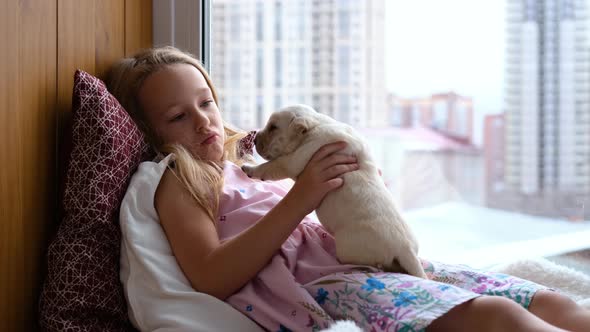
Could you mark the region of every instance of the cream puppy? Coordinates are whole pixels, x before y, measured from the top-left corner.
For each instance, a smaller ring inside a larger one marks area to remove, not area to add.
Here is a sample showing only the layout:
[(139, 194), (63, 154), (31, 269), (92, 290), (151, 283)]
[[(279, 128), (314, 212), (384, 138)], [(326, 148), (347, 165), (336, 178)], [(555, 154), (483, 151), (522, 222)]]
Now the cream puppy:
[(256, 148), (259, 154), (269, 161), (257, 166), (242, 166), (243, 171), (251, 177), (266, 180), (277, 180), (287, 178), (296, 179), (316, 151), (325, 144), (344, 140), (349, 145), (342, 152), (356, 156), (359, 166), (358, 170), (344, 174), (344, 185), (326, 196), (316, 211), (319, 220), (335, 238), (337, 255), (340, 261), (344, 263), (378, 266), (390, 271), (404, 272), (414, 276), (427, 278), (417, 256), (418, 248), (417, 240), (396, 209), (392, 196), (385, 186), (376, 166), (368, 152), (368, 146), (351, 126), (341, 123), (304, 105), (294, 105), (282, 109), (272, 114), (265, 128), (256, 135)]

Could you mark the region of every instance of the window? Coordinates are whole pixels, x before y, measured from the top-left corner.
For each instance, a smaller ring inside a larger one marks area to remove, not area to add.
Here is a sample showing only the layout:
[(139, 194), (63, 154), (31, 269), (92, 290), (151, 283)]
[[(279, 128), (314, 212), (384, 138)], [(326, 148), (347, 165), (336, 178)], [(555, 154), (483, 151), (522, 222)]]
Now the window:
[(449, 113), (449, 109), (446, 101), (440, 100), (442, 101), (436, 101), (433, 106), (433, 117), (432, 126), (436, 129), (446, 129)]
[(349, 94), (343, 93), (339, 95), (339, 108), (338, 113), (337, 120), (347, 123), (351, 123), (351, 97)]
[(263, 123), (265, 114), (264, 113), (264, 99), (262, 95), (257, 95), (256, 102), (256, 122), (259, 123)]
[[(212, 78), (223, 98), (221, 103), (229, 122), (245, 130), (262, 128), (271, 112), (291, 103), (308, 103), (321, 112), (351, 125), (382, 149), (372, 152), (396, 201), (419, 235), (435, 233), (445, 241), (437, 245), (449, 249), (444, 252), (435, 250), (435, 243), (422, 245), (424, 255), (456, 257), (466, 251), (489, 253), (495, 249), (538, 241), (540, 255), (551, 255), (551, 248), (558, 250), (560, 245), (541, 245), (553, 235), (590, 232), (590, 138), (590, 119), (587, 112), (590, 101), (590, 67), (584, 55), (590, 51), (586, 1), (547, 2), (524, 0), (506, 5), (502, 1), (462, 0), (461, 7), (450, 1), (433, 1), (426, 12), (419, 2), (376, 0), (250, 0), (212, 0)], [(394, 149), (401, 146), (404, 153), (393, 154)], [(425, 221), (425, 215), (433, 216), (432, 224)], [(469, 224), (469, 230), (457, 228)], [(458, 234), (468, 234), (458, 240)]]
[(536, 21), (537, 17), (537, 11), (538, 1), (536, 0), (525, 0), (524, 3), (525, 8), (524, 11), (525, 21)]
[(264, 85), (264, 57), (263, 50), (262, 46), (257, 48), (256, 57), (256, 87), (261, 89)]
[(274, 20), (275, 34), (275, 40), (278, 42), (282, 40), (283, 31), (282, 30), (283, 27), (282, 22), (282, 0), (281, 2), (280, 0), (275, 2)]
[(301, 47), (297, 50), (299, 51), (298, 56), (298, 65), (295, 69), (298, 75), (299, 80), (298, 81), (298, 85), (299, 87), (303, 86), (306, 82), (306, 73), (307, 75), (306, 64), (308, 60), (308, 59), (306, 55), (306, 49), (303, 47)]
[(231, 15), (230, 19), (228, 20), (230, 23), (230, 30), (231, 32), (230, 37), (232, 41), (239, 41), (240, 39), (240, 32), (241, 28), (240, 25), (241, 21), (239, 12), (237, 11), (239, 7), (233, 9)]
[(347, 9), (340, 9), (338, 13), (338, 18), (339, 22), (338, 27), (339, 37), (342, 38), (349, 38), (350, 36), (350, 26), (351, 24), (350, 19), (350, 15)]
[(346, 86), (350, 85), (350, 73), (351, 69), (350, 52), (350, 46), (339, 46), (338, 49), (338, 55), (337, 53), (338, 61), (338, 70), (339, 78), (338, 82), (340, 86)]
[(274, 51), (274, 62), (275, 66), (274, 71), (275, 83), (275, 87), (280, 88), (282, 85), (282, 78), (283, 74), (282, 69), (282, 63), (283, 59), (282, 55), (282, 51), (280, 47), (276, 47)]
[(264, 7), (262, 3), (258, 2), (257, 4), (256, 2), (256, 31), (257, 41), (262, 42), (264, 39)]

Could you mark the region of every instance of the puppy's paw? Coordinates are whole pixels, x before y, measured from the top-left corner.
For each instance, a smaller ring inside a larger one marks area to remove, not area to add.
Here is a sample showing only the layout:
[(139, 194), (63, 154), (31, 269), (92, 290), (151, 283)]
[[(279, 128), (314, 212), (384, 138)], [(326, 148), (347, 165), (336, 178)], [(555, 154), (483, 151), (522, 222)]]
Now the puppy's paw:
[(241, 167), (242, 171), (249, 177), (252, 178), (253, 170), (255, 167), (256, 166), (244, 165), (242, 166)]
[(263, 180), (261, 171), (259, 166), (243, 165), (241, 168), (244, 173), (249, 177), (255, 179), (261, 179)]

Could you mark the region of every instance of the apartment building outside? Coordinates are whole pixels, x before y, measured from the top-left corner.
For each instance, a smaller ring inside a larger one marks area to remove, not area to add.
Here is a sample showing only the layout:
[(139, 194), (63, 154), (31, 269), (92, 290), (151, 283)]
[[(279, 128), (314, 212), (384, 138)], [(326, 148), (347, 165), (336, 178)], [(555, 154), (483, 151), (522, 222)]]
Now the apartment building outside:
[(460, 95), (454, 92), (438, 93), (425, 98), (404, 98), (389, 94), (388, 99), (389, 120), (391, 125), (398, 127), (416, 127), (421, 126), (430, 128), (455, 138), (462, 139), (470, 143), (473, 139), (473, 102), (472, 98)]
[(583, 0), (507, 0), (507, 49), (505, 67), (506, 80), (504, 105), (505, 115), (505, 177), (506, 191), (499, 197), (496, 205), (503, 208), (516, 209), (523, 212), (557, 217), (590, 218), (590, 96), (590, 61), (587, 30), (587, 3)]
[(211, 75), (219, 91), (221, 108), (231, 122), (244, 129), (253, 129), (262, 127), (269, 115), (280, 107), (296, 103), (305, 103), (341, 121), (360, 127), (377, 127), (386, 125), (385, 99), (384, 0), (346, 1), (322, 0), (213, 0), (212, 5), (212, 62)]
[(484, 120), (483, 147), (485, 159), (485, 180), (486, 202), (494, 197), (498, 193), (505, 191), (504, 174), (505, 141), (505, 133), (504, 114), (493, 114), (485, 116)]

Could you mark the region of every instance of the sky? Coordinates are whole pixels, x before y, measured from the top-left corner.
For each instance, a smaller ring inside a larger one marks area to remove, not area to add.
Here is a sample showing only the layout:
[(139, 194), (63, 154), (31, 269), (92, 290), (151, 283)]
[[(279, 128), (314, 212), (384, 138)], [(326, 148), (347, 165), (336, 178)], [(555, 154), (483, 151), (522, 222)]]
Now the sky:
[(386, 44), (386, 87), (401, 97), (424, 97), (434, 93), (452, 91), (464, 96), (472, 97), (474, 101), (475, 139), (476, 143), (481, 144), (481, 127), (484, 114), (497, 113), (502, 112), (502, 106), (505, 16), (505, 1), (497, 0), (386, 0), (385, 34)]

